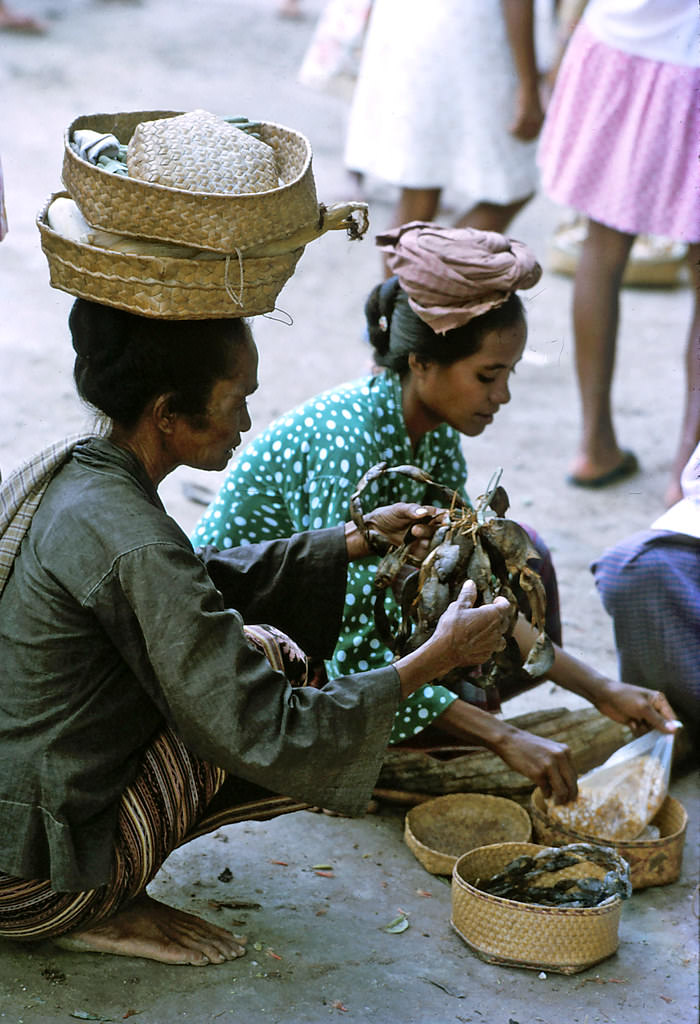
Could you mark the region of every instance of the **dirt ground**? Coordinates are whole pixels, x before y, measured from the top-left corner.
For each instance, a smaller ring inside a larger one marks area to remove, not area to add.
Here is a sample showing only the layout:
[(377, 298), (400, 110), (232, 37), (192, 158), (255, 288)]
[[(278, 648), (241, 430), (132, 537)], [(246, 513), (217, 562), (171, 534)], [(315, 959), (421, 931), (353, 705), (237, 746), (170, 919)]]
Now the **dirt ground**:
[[(235, 826), (192, 844), (170, 858), (152, 888), (160, 897), (250, 935), (249, 955), (240, 962), (198, 970), (72, 953), (44, 944), (29, 950), (10, 942), (0, 947), (0, 1021), (122, 1020), (134, 1015), (146, 1024), (177, 1021), (313, 1022), (342, 1017), (359, 1022), (435, 1024), (452, 1021), (498, 1024), (689, 1023), (697, 1019), (698, 775), (685, 772), (671, 788), (691, 813), (684, 868), (679, 883), (638, 893), (624, 908), (617, 956), (582, 974), (566, 978), (489, 965), (477, 960), (450, 927), (450, 887), (425, 872), (402, 842), (402, 810), (383, 805), (379, 815), (349, 820), (302, 812), (276, 821)], [(59, 189), (64, 128), (80, 113), (202, 107), (218, 114), (238, 113), (293, 126), (311, 138), (319, 199), (328, 202), (352, 197), (341, 165), (346, 103), (338, 96), (307, 90), (295, 77), (323, 0), (305, 0), (306, 18), (289, 22), (275, 17), (276, 0), (202, 0), (198, 3), (19, 0), (13, 6), (45, 18), (50, 30), (42, 37), (0, 34), (1, 143), (10, 231), (0, 247), (0, 469), (4, 475), (42, 446), (89, 423), (73, 392), (67, 318), (71, 297), (51, 289), (33, 218), (47, 195)], [(514, 517), (533, 523), (549, 542), (557, 562), (567, 647), (611, 675), (617, 671), (612, 633), (588, 570), (591, 559), (624, 534), (646, 527), (659, 513), (682, 410), (684, 336), (692, 298), (687, 287), (624, 290), (615, 394), (621, 441), (636, 451), (644, 471), (632, 480), (598, 493), (573, 490), (564, 481), (579, 425), (570, 322), (571, 280), (548, 272), (528, 299), (529, 349), (513, 385), (513, 400), (482, 437), (465, 443), (473, 494), (478, 494), (496, 466), (501, 466)], [(254, 435), (279, 413), (317, 391), (367, 372), (370, 357), (362, 338), (362, 304), (380, 269), (371, 236), (387, 225), (394, 193), (385, 184), (369, 182), (371, 235), (358, 244), (335, 232), (311, 244), (277, 302), (294, 324), (259, 316), (252, 325), (261, 353), (260, 390), (251, 402)], [(160, 495), (186, 531), (202, 511), (187, 495), (190, 484), (214, 491), (218, 476), (180, 469), (164, 483)], [(531, 243), (546, 264), (548, 241), (561, 213), (540, 196), (518, 217), (511, 234)], [(508, 707), (508, 715), (543, 705), (576, 707), (582, 702), (547, 685)], [(382, 931), (401, 909), (408, 911), (410, 927), (400, 935)], [(217, 909), (214, 901), (255, 903), (255, 909)], [(315, 874), (318, 864), (332, 864), (333, 878)], [(444, 220), (460, 198), (447, 196)]]

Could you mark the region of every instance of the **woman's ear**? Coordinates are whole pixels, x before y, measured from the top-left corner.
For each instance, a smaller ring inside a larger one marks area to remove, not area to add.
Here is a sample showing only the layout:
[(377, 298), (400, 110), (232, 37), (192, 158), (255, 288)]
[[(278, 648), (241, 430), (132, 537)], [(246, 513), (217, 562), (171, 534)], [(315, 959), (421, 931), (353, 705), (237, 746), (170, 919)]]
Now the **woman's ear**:
[(412, 375), (418, 377), (422, 377), (430, 364), (430, 362), (422, 357), (413, 352), (408, 354), (408, 368)]
[(172, 393), (167, 393), (157, 396), (154, 400), (152, 406), (152, 420), (157, 429), (164, 433), (169, 434), (173, 431), (176, 418), (176, 413), (173, 412), (171, 407)]

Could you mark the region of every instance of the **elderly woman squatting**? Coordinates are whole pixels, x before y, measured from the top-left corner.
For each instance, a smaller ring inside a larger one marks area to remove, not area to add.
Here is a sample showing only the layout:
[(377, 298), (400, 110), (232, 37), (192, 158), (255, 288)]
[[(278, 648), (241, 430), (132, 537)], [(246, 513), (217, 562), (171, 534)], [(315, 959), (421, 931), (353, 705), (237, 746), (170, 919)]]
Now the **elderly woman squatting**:
[[(0, 824), (0, 935), (19, 940), (55, 938), (76, 948), (197, 965), (223, 962), (244, 953), (244, 940), (207, 922), (154, 901), (145, 888), (175, 846), (237, 817), (235, 807), (258, 801), (266, 816), (318, 802), (347, 814), (363, 811), (376, 779), (398, 704), (418, 687), (455, 667), (487, 657), (502, 646), (508, 617), (505, 604), (473, 610), (474, 588), (467, 585), (443, 616), (433, 639), (398, 663), (330, 683), (322, 689), (292, 685), (295, 641), (318, 657), (330, 656), (337, 639), (349, 561), (368, 555), (366, 543), (353, 523), (225, 553), (208, 550), (199, 556), (158, 499), (157, 485), (178, 465), (220, 471), (251, 425), (246, 402), (257, 386), (257, 351), (245, 320), (155, 321), (78, 299), (70, 316), (78, 394), (109, 419), (108, 433), (65, 445), (59, 458), (39, 457), (8, 479), (0, 491), (0, 507), (8, 508), (25, 487), (27, 498), (11, 525), (0, 532)], [(372, 526), (393, 543), (412, 528), (418, 546), (426, 547), (425, 509), (404, 503), (371, 514)], [(278, 645), (271, 630), (244, 627), (243, 621), (270, 623), (291, 636)]]

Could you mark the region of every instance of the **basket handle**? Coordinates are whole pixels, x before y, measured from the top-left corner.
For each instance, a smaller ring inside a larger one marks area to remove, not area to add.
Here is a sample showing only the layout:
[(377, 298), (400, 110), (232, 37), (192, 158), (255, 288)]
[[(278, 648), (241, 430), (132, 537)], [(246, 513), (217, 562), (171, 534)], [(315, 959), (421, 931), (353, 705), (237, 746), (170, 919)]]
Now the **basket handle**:
[(368, 204), (363, 202), (334, 203), (329, 206), (319, 205), (319, 222), (301, 229), (286, 238), (251, 246), (240, 251), (245, 258), (262, 258), (276, 256), (304, 246), (329, 231), (345, 229), (350, 239), (361, 239), (365, 234), (369, 225)]

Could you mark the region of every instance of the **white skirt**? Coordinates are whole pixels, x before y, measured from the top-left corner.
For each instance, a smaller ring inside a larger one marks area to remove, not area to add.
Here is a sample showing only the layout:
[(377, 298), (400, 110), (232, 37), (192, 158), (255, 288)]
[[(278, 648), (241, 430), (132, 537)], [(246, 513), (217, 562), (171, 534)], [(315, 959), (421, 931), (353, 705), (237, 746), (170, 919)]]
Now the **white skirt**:
[(535, 161), (536, 141), (522, 143), (507, 131), (514, 116), (517, 80), (499, 1), (492, 0), (375, 0), (366, 38), (350, 115), (345, 154), (345, 166), (405, 188), (448, 188), (477, 200), (506, 204), (523, 198), (535, 191), (539, 182)]

